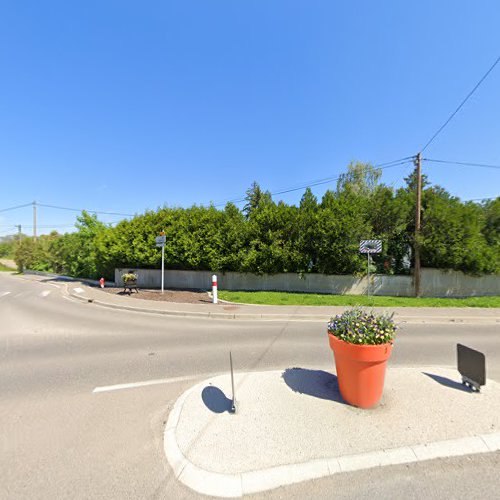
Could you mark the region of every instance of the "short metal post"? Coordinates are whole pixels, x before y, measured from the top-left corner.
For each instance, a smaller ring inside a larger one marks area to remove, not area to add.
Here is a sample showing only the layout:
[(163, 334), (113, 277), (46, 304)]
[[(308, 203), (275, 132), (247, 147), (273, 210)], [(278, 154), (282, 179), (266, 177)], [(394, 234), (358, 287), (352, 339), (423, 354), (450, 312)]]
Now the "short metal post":
[(370, 292), (370, 254), (368, 251), (367, 256), (367, 281), (368, 279), (367, 286), (367, 295), (369, 298)]
[(230, 350), (230, 368), (231, 374), (232, 394), (232, 398), (231, 413), (236, 413), (236, 401), (234, 383), (234, 376), (233, 369), (232, 354)]

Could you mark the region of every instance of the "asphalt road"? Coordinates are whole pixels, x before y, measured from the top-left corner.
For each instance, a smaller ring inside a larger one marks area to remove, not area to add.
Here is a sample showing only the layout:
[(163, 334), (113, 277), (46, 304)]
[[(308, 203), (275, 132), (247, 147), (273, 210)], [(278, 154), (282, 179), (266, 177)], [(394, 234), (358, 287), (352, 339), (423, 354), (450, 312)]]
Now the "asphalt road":
[[(107, 498), (120, 499), (137, 498), (158, 499), (197, 498), (194, 493), (175, 480), (164, 456), (162, 439), (164, 423), (176, 399), (188, 387), (208, 376), (228, 369), (228, 351), (232, 350), (236, 370), (246, 371), (300, 367), (333, 369), (332, 354), (328, 347), (325, 324), (303, 322), (257, 322), (202, 320), (169, 317), (101, 308), (93, 304), (78, 302), (65, 296), (61, 284), (39, 282), (0, 272), (0, 472), (0, 497), (12, 499)], [(402, 498), (495, 498), (500, 486), (500, 453), (392, 467), (342, 475), (279, 489), (259, 496), (269, 498)], [(461, 342), (486, 352), (488, 377), (500, 381), (500, 334), (498, 325), (403, 325), (390, 362), (395, 366), (453, 366), (455, 362), (455, 343)], [(161, 384), (93, 393), (94, 388), (156, 379), (175, 379)]]

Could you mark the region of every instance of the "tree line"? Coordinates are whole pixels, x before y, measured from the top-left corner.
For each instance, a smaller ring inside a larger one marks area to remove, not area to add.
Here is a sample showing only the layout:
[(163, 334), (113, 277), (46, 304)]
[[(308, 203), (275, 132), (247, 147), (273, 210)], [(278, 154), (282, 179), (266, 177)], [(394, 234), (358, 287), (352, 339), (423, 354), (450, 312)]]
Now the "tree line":
[[(374, 271), (381, 273), (402, 274), (411, 272), (415, 222), (415, 176), (409, 175), (403, 188), (395, 189), (379, 182), (381, 172), (370, 165), (358, 162), (350, 164), (346, 172), (340, 176), (335, 189), (326, 191), (320, 200), (307, 187), (298, 206), (274, 201), (271, 195), (254, 182), (246, 194), (246, 203), (242, 210), (230, 202), (221, 210), (211, 206), (194, 206), (187, 208), (165, 207), (124, 220), (112, 227), (98, 220), (97, 216), (84, 212), (77, 218), (76, 231), (60, 235), (56, 232), (39, 237), (38, 241), (25, 237), (15, 243), (15, 260), (20, 267), (81, 277), (114, 279), (114, 268), (160, 268), (161, 252), (155, 245), (155, 238), (162, 230), (166, 233), (165, 268), (171, 269), (250, 272), (256, 274), (285, 272), (339, 274), (362, 274), (366, 272), (366, 257), (358, 252), (361, 239), (379, 239), (383, 241), (382, 253), (374, 258)], [(459, 270), (473, 274), (500, 273), (500, 197), (480, 203), (462, 201), (439, 186), (429, 184), (424, 175), (422, 196), (421, 261), (424, 267)]]

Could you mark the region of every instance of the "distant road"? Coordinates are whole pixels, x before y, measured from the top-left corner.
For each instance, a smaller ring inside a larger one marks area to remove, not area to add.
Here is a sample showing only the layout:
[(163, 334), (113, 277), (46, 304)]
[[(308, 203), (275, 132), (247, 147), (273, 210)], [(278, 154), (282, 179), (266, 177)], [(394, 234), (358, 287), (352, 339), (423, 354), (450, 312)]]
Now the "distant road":
[(9, 267), (13, 269), (16, 269), (17, 267), (15, 261), (10, 259), (0, 258), (0, 263), (7, 267)]
[[(163, 429), (170, 410), (181, 393), (198, 381), (228, 369), (228, 350), (232, 350), (236, 371), (303, 367), (334, 370), (333, 359), (326, 336), (326, 325), (310, 322), (257, 322), (177, 318), (104, 308), (65, 297), (63, 283), (50, 280), (34, 281), (0, 272), (0, 471), (0, 498), (18, 499), (99, 498), (113, 499), (134, 498), (162, 499), (199, 498), (173, 478), (163, 452)], [(399, 492), (410, 495), (410, 485), (439, 493), (441, 497), (455, 497), (458, 490), (469, 498), (487, 498), (499, 489), (498, 468), (500, 453), (445, 461), (435, 461), (315, 481), (267, 493), (261, 498), (329, 498), (338, 487), (350, 498), (389, 498)], [(402, 325), (390, 364), (397, 366), (455, 365), (455, 343), (461, 342), (486, 352), (488, 376), (500, 382), (500, 334), (498, 325), (414, 325)]]

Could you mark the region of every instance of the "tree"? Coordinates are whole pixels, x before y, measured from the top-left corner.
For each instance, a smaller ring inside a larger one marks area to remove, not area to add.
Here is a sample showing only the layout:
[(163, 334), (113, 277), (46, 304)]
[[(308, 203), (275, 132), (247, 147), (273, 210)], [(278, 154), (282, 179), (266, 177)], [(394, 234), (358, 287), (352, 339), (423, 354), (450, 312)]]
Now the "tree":
[(304, 272), (316, 272), (318, 263), (317, 251), (318, 231), (318, 219), (319, 208), (317, 198), (313, 194), (310, 188), (308, 187), (301, 199), (299, 208), (298, 219), (298, 229), (297, 248), (300, 258), (299, 271)]
[(374, 167), (370, 163), (355, 162), (351, 162), (346, 173), (341, 174), (337, 183), (337, 193), (348, 191), (366, 197), (373, 193), (378, 184), (381, 174), (381, 170)]
[(263, 206), (272, 202), (271, 193), (270, 195), (269, 191), (264, 192), (256, 181), (254, 181), (251, 186), (246, 192), (246, 198), (245, 196), (246, 203), (243, 209), (243, 211), (247, 219), (250, 218), (253, 213), (263, 207)]
[(316, 247), (318, 272), (329, 274), (350, 274), (364, 271), (364, 260), (359, 253), (359, 241), (370, 236), (371, 232), (364, 208), (364, 199), (348, 190), (339, 194), (327, 191), (323, 197), (317, 219), (317, 238)]

